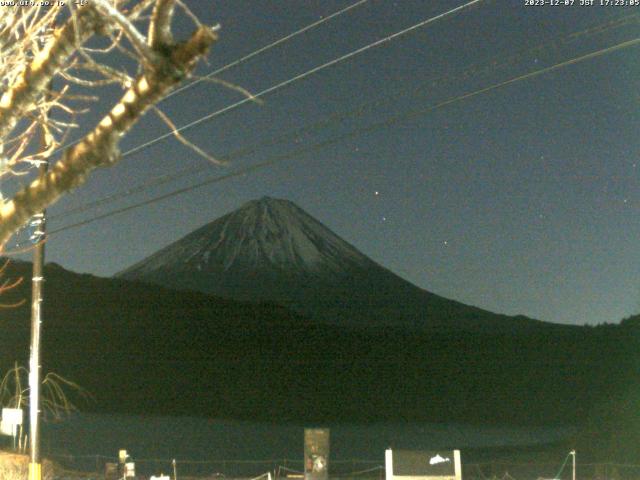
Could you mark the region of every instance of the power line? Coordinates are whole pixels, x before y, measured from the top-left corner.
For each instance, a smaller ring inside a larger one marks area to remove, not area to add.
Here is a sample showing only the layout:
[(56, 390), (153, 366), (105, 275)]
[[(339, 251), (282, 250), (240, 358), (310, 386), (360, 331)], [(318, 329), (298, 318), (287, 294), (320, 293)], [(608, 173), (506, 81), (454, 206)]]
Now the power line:
[[(266, 89), (248, 98), (242, 100), (218, 110), (185, 125), (137, 146), (123, 153), (121, 157), (124, 158), (143, 150), (165, 139), (183, 131), (194, 127), (202, 123), (238, 107), (248, 102), (277, 90), (297, 81), (301, 80), (324, 69), (346, 60), (365, 51), (390, 41), (400, 36), (431, 23), (460, 11), (484, 0), (474, 0), (440, 14), (436, 15), (395, 33), (380, 39), (367, 45), (332, 60)], [(128, 190), (129, 194), (136, 193), (140, 190), (137, 186), (132, 189)], [(96, 202), (92, 202), (92, 206), (104, 203), (102, 200)], [(73, 213), (77, 213), (78, 209), (74, 209)], [(79, 210), (84, 211), (83, 206)], [(165, 182), (161, 179), (160, 184)]]
[[(498, 68), (520, 59), (523, 54), (536, 51), (543, 47), (548, 47), (552, 38), (542, 40), (540, 44), (520, 51), (510, 55), (500, 63), (494, 58), (486, 61), (481, 64), (473, 64), (454, 75), (446, 74), (429, 79), (411, 92), (402, 91), (386, 95), (373, 101), (365, 102), (348, 111), (331, 114), (320, 120), (277, 136), (249, 147), (241, 147), (221, 158), (226, 161), (231, 161), (255, 153), (261, 148), (277, 145), (290, 138), (294, 138), (344, 119), (363, 115), (367, 108), (380, 105), (401, 96), (407, 96), (420, 95), (426, 87), (434, 85), (436, 81), (451, 80), (461, 76), (466, 79), (470, 73), (479, 74), (485, 70)], [(64, 211), (48, 218), (53, 219), (83, 212), (98, 206), (110, 203), (144, 191), (149, 188), (161, 185), (209, 169), (209, 165), (195, 167), (187, 167), (174, 172), (158, 176), (140, 183), (127, 189)], [(628, 21), (640, 16), (636, 15), (616, 17), (603, 23), (599, 23), (578, 31), (567, 34), (555, 39), (556, 44), (582, 35), (603, 33), (611, 28), (623, 25)]]
[(310, 76), (329, 67), (335, 65), (371, 49), (389, 42), (403, 35), (441, 19), (454, 14), (483, 1), (484, 0), (472, 0), (472, 1), (425, 20), (359, 48), (332, 60), (263, 90), (256, 94), (229, 105), (218, 110), (199, 119), (182, 126), (131, 149), (124, 153), (122, 157), (129, 155), (146, 148), (174, 135), (225, 113), (256, 99), (271, 93)]
[[(200, 83), (207, 78), (211, 78), (221, 73), (245, 62), (293, 38), (343, 14), (369, 1), (370, 0), (358, 0), (358, 1), (346, 7), (301, 28), (253, 51), (246, 55), (212, 71), (204, 76), (195, 80), (172, 91), (159, 100), (159, 103)], [(82, 141), (82, 137), (58, 148), (52, 153), (55, 154)]]
[(204, 77), (195, 80), (171, 92), (162, 99), (163, 101), (172, 96), (191, 88), (201, 82), (206, 78), (211, 78), (252, 58), (270, 49), (322, 24), (359, 6), (367, 2), (369, 0), (360, 0), (345, 8), (335, 12), (330, 15), (308, 25), (248, 54), (230, 63), (211, 72)]
[(339, 143), (349, 139), (423, 115), (429, 112), (497, 89), (527, 79), (557, 70), (561, 68), (601, 56), (608, 53), (640, 44), (640, 37), (635, 39), (624, 42), (605, 48), (547, 67), (514, 77), (505, 81), (464, 94), (455, 97), (424, 108), (412, 110), (391, 116), (387, 119), (317, 143), (309, 147), (305, 147), (286, 154), (274, 156), (269, 159), (234, 171), (227, 174), (208, 179), (190, 186), (175, 190), (148, 200), (134, 204), (52, 230), (49, 235), (53, 235), (67, 230), (80, 227), (90, 223), (167, 199), (205, 186), (248, 174), (252, 172), (292, 158), (299, 158), (303, 155), (311, 153)]

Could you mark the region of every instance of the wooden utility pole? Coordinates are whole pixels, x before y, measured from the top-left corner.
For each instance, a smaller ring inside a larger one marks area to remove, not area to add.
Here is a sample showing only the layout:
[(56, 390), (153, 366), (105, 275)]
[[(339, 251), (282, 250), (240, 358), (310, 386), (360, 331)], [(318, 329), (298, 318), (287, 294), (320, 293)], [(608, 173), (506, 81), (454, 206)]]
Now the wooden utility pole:
[[(45, 211), (32, 217), (30, 225), (33, 229), (31, 233), (31, 239), (34, 243), (32, 279), (31, 328), (31, 339), (29, 369), (29, 384), (30, 398), (29, 402), (30, 424), (29, 443), (30, 447), (29, 480), (42, 480), (40, 445), (40, 394), (41, 374), (40, 355), (44, 270), (45, 244)], [(48, 160), (42, 160), (39, 165), (39, 178), (43, 179), (48, 170)], [(41, 144), (44, 152), (47, 147), (47, 139), (43, 128)]]

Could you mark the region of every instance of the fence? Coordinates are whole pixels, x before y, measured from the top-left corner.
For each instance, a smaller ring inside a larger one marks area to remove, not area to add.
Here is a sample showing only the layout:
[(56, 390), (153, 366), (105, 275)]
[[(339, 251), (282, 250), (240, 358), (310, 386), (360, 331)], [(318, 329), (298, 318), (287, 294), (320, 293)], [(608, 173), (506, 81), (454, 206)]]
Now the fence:
[[(255, 460), (185, 460), (176, 459), (176, 469), (179, 479), (195, 478), (206, 479), (253, 479), (267, 472), (271, 473), (274, 479), (294, 478), (299, 475), (303, 475), (304, 467), (303, 460), (285, 459)], [(103, 480), (106, 463), (118, 462), (118, 458), (98, 455), (85, 456), (59, 455), (46, 455), (59, 467), (60, 475), (56, 480)], [(330, 465), (331, 478), (352, 479), (383, 480), (384, 468), (379, 461), (352, 459), (350, 460), (331, 460)], [(144, 479), (163, 473), (173, 478), (173, 459), (134, 459), (137, 478)]]
[[(269, 471), (274, 479), (300, 478), (303, 474), (304, 467), (302, 459), (283, 459), (264, 460), (186, 460), (176, 459), (176, 468), (178, 480), (200, 479), (214, 480), (235, 479), (254, 479)], [(531, 463), (497, 462), (463, 463), (463, 480), (572, 480), (572, 463)], [(47, 455), (58, 466), (55, 480), (104, 480), (105, 463), (110, 462), (117, 462), (117, 458), (95, 455), (89, 456)], [(330, 480), (384, 480), (385, 473), (383, 464), (379, 461), (357, 459), (347, 460), (332, 460), (329, 465)], [(640, 480), (640, 464), (594, 463), (577, 463), (576, 468), (576, 480)], [(135, 459), (136, 475), (139, 480), (163, 473), (173, 478), (172, 459)]]
[[(560, 464), (554, 463), (511, 463), (490, 462), (475, 464), (463, 464), (463, 477), (467, 480), (527, 480), (556, 479), (571, 480), (573, 474), (571, 464), (567, 464), (559, 473)], [(640, 464), (590, 463), (576, 463), (576, 480), (640, 480)]]

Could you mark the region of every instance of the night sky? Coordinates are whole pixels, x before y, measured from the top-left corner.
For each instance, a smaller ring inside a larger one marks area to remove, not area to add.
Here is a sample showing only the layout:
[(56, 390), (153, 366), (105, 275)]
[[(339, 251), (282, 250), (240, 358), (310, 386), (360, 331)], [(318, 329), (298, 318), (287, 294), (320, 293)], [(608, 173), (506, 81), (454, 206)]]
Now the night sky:
[[(47, 245), (47, 259), (75, 271), (109, 276), (254, 198), (265, 195), (292, 200), (374, 260), (428, 291), (496, 312), (525, 315), (542, 320), (574, 324), (616, 322), (640, 310), (640, 114), (640, 43), (634, 44), (500, 86), (506, 81), (640, 38), (640, 7), (598, 6), (526, 6), (524, 0), (487, 0), (417, 29), (263, 96), (264, 104), (246, 103), (182, 133), (218, 159), (244, 148), (249, 152), (233, 156), (228, 166), (214, 166), (171, 137), (128, 156), (116, 167), (95, 172), (87, 184), (49, 209), (51, 231), (258, 163), (289, 156), (268, 166), (81, 226), (52, 234)], [(257, 93), (375, 41), (466, 3), (452, 0), (370, 0), (221, 74), (220, 78)], [(187, 2), (204, 24), (221, 23), (220, 39), (199, 72), (204, 75), (357, 1), (193, 0)], [(186, 124), (243, 99), (242, 93), (204, 81), (159, 104), (177, 125)], [(73, 214), (63, 212), (185, 168), (193, 169), (188, 176)], [(121, 144), (124, 152), (169, 131), (166, 126), (149, 113)], [(93, 126), (119, 93), (112, 88), (82, 121), (82, 131)], [(185, 35), (193, 26), (182, 19), (177, 30)]]

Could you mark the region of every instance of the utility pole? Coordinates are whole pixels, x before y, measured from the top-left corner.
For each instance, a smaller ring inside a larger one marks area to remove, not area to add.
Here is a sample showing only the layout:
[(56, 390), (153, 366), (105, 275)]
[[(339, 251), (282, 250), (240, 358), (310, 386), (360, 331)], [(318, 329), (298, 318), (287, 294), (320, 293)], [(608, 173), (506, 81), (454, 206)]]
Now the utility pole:
[[(29, 480), (42, 480), (40, 445), (40, 390), (41, 376), (40, 353), (43, 293), (45, 244), (45, 212), (43, 211), (32, 218), (30, 225), (34, 229), (30, 236), (34, 244), (32, 279), (31, 328), (31, 339), (29, 369), (29, 384), (30, 398), (29, 402), (30, 424), (29, 442), (30, 446)], [(39, 175), (41, 179), (45, 176), (48, 170), (48, 160), (41, 160), (38, 167)], [(47, 147), (47, 137), (43, 127), (41, 142), (43, 152)]]

